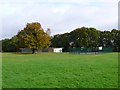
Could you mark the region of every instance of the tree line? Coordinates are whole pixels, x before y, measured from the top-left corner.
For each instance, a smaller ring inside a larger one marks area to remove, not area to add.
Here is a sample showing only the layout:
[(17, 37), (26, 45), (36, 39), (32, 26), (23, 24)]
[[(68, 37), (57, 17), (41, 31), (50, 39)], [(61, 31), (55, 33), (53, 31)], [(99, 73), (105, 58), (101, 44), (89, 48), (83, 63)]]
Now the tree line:
[(0, 41), (1, 43), (2, 41), (2, 51), (5, 52), (15, 52), (19, 51), (20, 48), (31, 48), (33, 52), (33, 54), (35, 50), (44, 48), (53, 47), (62, 47), (63, 49), (63, 51), (69, 51), (69, 48), (79, 48), (83, 47), (87, 48), (100, 47), (109, 47), (113, 48), (114, 51), (120, 51), (120, 31), (115, 29), (114, 29), (110, 31), (106, 31), (98, 30), (94, 28), (83, 27), (79, 28), (78, 28), (74, 30), (69, 33), (59, 34), (53, 35), (55, 36), (50, 36), (47, 32), (47, 31), (45, 32), (41, 26), (41, 24), (37, 22), (33, 22), (35, 23), (27, 23), (27, 24), (24, 28), (24, 29), (19, 31), (18, 34), (9, 39), (4, 39)]
[(98, 30), (94, 28), (80, 27), (82, 28), (78, 28), (74, 30), (69, 33), (59, 34), (53, 36), (51, 46), (54, 47), (63, 47), (64, 52), (65, 51), (68, 51), (70, 47), (71, 48), (79, 48), (83, 47), (87, 48), (100, 47), (106, 47), (113, 48), (113, 51), (120, 51), (120, 31), (115, 29), (114, 29), (110, 31), (106, 31)]

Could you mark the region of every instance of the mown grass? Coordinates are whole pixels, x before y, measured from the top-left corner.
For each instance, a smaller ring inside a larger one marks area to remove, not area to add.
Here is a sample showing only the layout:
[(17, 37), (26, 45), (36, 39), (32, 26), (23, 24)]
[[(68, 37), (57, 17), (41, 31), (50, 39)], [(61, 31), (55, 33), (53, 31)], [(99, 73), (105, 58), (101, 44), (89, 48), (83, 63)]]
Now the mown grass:
[(3, 84), (2, 82), (3, 88), (117, 88), (118, 86), (118, 53), (110, 53), (94, 55), (82, 55), (76, 54), (62, 53), (56, 54), (58, 53), (49, 53), (29, 54), (23, 54), (7, 53), (3, 53), (2, 58), (2, 66)]

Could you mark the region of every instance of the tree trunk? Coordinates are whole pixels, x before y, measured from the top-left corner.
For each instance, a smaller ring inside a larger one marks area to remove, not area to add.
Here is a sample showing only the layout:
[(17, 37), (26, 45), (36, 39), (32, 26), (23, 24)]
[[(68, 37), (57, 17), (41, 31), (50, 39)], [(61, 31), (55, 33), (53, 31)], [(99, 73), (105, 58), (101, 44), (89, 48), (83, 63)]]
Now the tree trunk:
[(36, 53), (35, 52), (35, 49), (32, 49), (32, 54)]

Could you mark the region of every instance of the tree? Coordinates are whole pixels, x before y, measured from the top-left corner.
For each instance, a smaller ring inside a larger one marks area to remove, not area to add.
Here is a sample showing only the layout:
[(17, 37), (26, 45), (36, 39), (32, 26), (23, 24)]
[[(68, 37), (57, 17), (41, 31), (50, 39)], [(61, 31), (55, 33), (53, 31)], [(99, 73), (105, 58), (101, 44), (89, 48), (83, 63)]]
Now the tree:
[(2, 40), (2, 51), (5, 52), (16, 52), (17, 50), (16, 44), (15, 37), (14, 37), (10, 39), (6, 39)]
[(101, 31), (99, 31), (94, 28), (89, 28), (88, 32), (89, 38), (89, 46), (87, 47), (98, 47), (99, 45), (100, 32)]
[(97, 47), (98, 46), (98, 42), (99, 36), (100, 31), (99, 31), (94, 28), (90, 28), (82, 27), (83, 28), (78, 28), (71, 32), (70, 31), (71, 37), (70, 35), (71, 40), (70, 38), (71, 42), (74, 42), (76, 44), (73, 46), (78, 47), (87, 47), (85, 48), (90, 47)]
[(112, 45), (111, 40), (112, 40), (111, 36), (111, 32), (109, 31), (104, 31), (102, 32), (101, 32), (99, 40), (99, 45), (103, 46), (104, 47), (112, 47)]
[(40, 23), (36, 22), (32, 23), (28, 23), (24, 29), (18, 32), (17, 36), (18, 38), (18, 43), (20, 44), (18, 44), (20, 48), (31, 48), (32, 49), (32, 53), (36, 52), (34, 51), (40, 48), (43, 49), (41, 48), (46, 48), (50, 46), (51, 42), (50, 41), (51, 39), (49, 35), (45, 32), (44, 31), (41, 26)]
[(55, 47), (62, 47), (63, 46), (61, 40), (62, 42), (62, 39), (61, 34), (56, 34), (56, 36), (55, 34), (53, 38), (52, 36), (52, 45), (50, 46)]
[(78, 48), (83, 47), (87, 47), (88, 45), (87, 46), (88, 42), (88, 38), (87, 40), (88, 36), (87, 32), (86, 32), (88, 28), (82, 27), (83, 28), (78, 28), (74, 30), (71, 32), (70, 33), (71, 36), (70, 37), (71, 42), (74, 42), (74, 47), (80, 47)]
[(91, 28), (81, 27), (82, 28), (78, 28), (74, 30), (69, 33), (60, 34), (54, 35), (54, 37), (52, 39), (52, 46), (57, 47), (61, 47), (65, 48), (63, 50), (67, 51), (69, 47), (70, 48), (71, 46), (71, 48), (76, 47), (76, 48), (87, 47), (85, 48), (92, 47), (90, 48), (94, 47), (98, 47), (99, 43), (98, 44), (99, 35), (100, 31), (96, 30), (95, 28)]
[(113, 29), (111, 32), (112, 41), (112, 45), (114, 49), (114, 51), (120, 51), (120, 30)]
[(52, 39), (52, 45), (50, 46), (55, 47), (62, 47), (63, 49), (63, 51), (68, 51), (69, 45), (69, 33), (63, 33), (65, 34), (60, 34), (54, 35), (54, 37)]

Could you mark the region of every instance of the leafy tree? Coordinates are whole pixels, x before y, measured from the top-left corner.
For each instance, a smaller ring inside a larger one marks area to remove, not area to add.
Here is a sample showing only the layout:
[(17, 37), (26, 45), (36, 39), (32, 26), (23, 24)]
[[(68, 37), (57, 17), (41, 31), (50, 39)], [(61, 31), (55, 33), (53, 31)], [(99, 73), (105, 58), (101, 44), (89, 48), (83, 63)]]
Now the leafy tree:
[[(84, 27), (81, 28), (78, 28), (74, 30), (72, 32), (70, 32), (71, 36), (70, 37), (71, 42), (74, 42), (74, 45), (73, 45), (74, 47), (87, 47), (87, 43), (88, 41), (87, 41), (88, 40), (87, 38), (88, 38), (88, 34), (86, 33), (87, 28)], [(86, 39), (87, 39), (87, 40)]]
[(45, 33), (40, 24), (41, 23), (36, 22), (34, 23), (28, 23), (24, 29), (19, 32), (18, 32), (17, 36), (19, 41), (18, 40), (19, 46), (19, 47), (24, 48), (31, 48), (32, 49), (32, 53), (36, 52), (34, 51), (40, 48), (45, 48), (49, 47), (51, 43), (50, 40), (51, 40), (50, 36), (46, 33)]
[(88, 41), (89, 45), (88, 47), (98, 47), (99, 45), (100, 32), (101, 31), (99, 31), (94, 28), (89, 28), (88, 31), (89, 39), (89, 43)]
[(51, 46), (54, 47), (62, 47), (62, 41), (61, 43), (62, 39), (61, 34), (57, 34), (52, 37), (52, 42)]
[(63, 51), (68, 51), (69, 45), (69, 33), (63, 33), (65, 34), (60, 34), (54, 35), (54, 37), (52, 39), (52, 45), (50, 46), (55, 47), (63, 47)]
[(105, 31), (101, 32), (100, 40), (101, 38), (100, 43), (102, 43), (102, 46), (105, 47), (112, 47), (112, 45), (111, 40), (112, 40), (111, 36), (111, 32), (109, 31)]
[(97, 47), (98, 45), (99, 34), (100, 32), (94, 28), (90, 28), (82, 27), (83, 28), (78, 28), (71, 32), (71, 38), (72, 42), (76, 43), (75, 44), (75, 47)]
[(120, 30), (113, 29), (111, 32), (112, 44), (113, 49), (114, 47), (114, 51), (120, 51)]
[(5, 52), (14, 52), (18, 51), (19, 48), (17, 47), (18, 45), (18, 38), (15, 36), (14, 36), (10, 39), (6, 39), (2, 40), (2, 51)]

